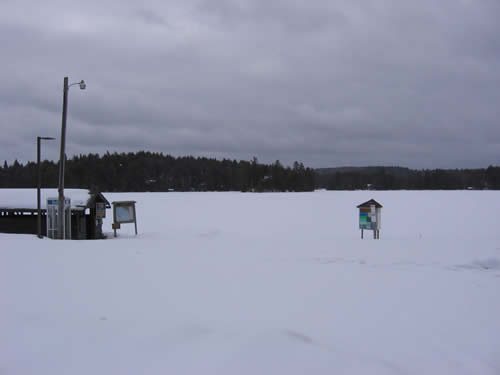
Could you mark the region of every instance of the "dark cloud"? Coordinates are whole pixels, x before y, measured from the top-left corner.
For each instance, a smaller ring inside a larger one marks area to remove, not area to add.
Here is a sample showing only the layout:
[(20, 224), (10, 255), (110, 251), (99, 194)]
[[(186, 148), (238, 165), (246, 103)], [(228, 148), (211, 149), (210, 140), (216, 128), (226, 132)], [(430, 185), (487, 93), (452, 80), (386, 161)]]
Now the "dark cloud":
[[(60, 135), (63, 76), (68, 75), (72, 83), (84, 78), (88, 87), (84, 92), (73, 86), (69, 93), (68, 154), (149, 150), (182, 155), (187, 154), (249, 159), (254, 156), (267, 163), (279, 159), (287, 165), (298, 159), (311, 166), (365, 165), (382, 164), (422, 168), (439, 167), (482, 167), (500, 162), (499, 98), (500, 73), (499, 2), (491, 0), (395, 1), (352, 1), (220, 0), (148, 1), (139, 5), (130, 1), (93, 1), (67, 3), (57, 0), (40, 7), (31, 2), (0, 1), (0, 46), (2, 50), (0, 97), (0, 125), (5, 134), (0, 140), (3, 159), (33, 160), (36, 135)], [(48, 142), (44, 150), (45, 157), (57, 159), (57, 142)]]
[(149, 9), (140, 9), (135, 12), (135, 13), (138, 18), (144, 22), (148, 24), (166, 27), (170, 26), (168, 24), (168, 23), (164, 17), (154, 12), (153, 10)]

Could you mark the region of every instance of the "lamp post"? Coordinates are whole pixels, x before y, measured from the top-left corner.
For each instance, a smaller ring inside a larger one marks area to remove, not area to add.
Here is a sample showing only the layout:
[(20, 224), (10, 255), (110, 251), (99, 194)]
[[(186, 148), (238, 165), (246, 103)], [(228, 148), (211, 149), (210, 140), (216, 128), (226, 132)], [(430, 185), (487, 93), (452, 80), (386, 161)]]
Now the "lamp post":
[(69, 88), (74, 85), (79, 85), (81, 90), (83, 90), (87, 87), (83, 79), (79, 82), (70, 84), (68, 82), (68, 77), (64, 77), (63, 96), (62, 124), (60, 149), (59, 172), (58, 199), (58, 217), (57, 221), (58, 225), (58, 234), (59, 239), (65, 239), (65, 225), (64, 202), (64, 179), (65, 157), (65, 146), (66, 130), (67, 108), (67, 100)]
[(56, 138), (48, 137), (43, 137), (37, 136), (37, 167), (38, 171), (37, 188), (37, 234), (38, 238), (42, 238), (41, 229), (41, 169), (40, 165), (41, 147), (41, 140), (53, 140)]

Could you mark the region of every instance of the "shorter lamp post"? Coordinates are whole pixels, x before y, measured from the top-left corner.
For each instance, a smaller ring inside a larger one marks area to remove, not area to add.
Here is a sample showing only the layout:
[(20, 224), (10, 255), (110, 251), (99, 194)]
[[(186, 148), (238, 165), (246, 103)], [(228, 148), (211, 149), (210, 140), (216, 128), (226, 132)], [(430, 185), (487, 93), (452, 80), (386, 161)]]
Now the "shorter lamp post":
[(38, 136), (37, 139), (37, 167), (38, 171), (37, 194), (37, 234), (39, 238), (43, 237), (41, 233), (41, 168), (40, 163), (41, 149), (40, 151), (41, 145), (41, 140), (53, 140), (56, 138), (48, 137), (42, 137)]

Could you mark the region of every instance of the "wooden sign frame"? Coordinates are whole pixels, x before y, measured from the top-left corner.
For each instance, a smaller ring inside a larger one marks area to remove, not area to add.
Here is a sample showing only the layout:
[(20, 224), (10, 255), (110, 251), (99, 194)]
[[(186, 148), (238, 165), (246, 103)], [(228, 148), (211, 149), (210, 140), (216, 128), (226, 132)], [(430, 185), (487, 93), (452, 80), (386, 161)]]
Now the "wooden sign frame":
[(135, 205), (136, 201), (112, 201), (113, 209), (113, 222), (112, 227), (114, 231), (114, 237), (118, 236), (116, 230), (121, 228), (121, 224), (128, 223), (134, 223), (135, 227), (135, 234), (138, 235), (137, 228), (137, 223), (136, 210)]

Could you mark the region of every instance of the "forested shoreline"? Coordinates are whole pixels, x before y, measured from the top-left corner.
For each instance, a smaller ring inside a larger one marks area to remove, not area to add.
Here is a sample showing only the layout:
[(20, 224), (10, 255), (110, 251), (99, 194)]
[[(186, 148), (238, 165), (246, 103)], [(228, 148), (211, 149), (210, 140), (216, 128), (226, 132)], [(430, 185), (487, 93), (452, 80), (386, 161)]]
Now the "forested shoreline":
[[(65, 167), (65, 188), (85, 188), (110, 192), (173, 191), (292, 191), (297, 192), (315, 190), (315, 174), (313, 169), (304, 167), (303, 163), (295, 162), (293, 167), (285, 167), (278, 160), (272, 164), (261, 164), (255, 157), (252, 161), (220, 160), (203, 157), (174, 157), (170, 155), (142, 151), (134, 153), (106, 153), (101, 156), (97, 154), (79, 155), (67, 160)], [(37, 176), (37, 163), (29, 162), (24, 165), (16, 161), (10, 165), (5, 161), (0, 171), (0, 188), (28, 188), (36, 186)], [(58, 187), (58, 163), (46, 160), (41, 163), (43, 177), (42, 187)]]
[[(351, 167), (314, 169), (306, 167), (301, 162), (296, 162), (290, 167), (284, 166), (278, 160), (271, 164), (258, 163), (257, 157), (250, 161), (235, 160), (188, 156), (176, 157), (159, 153), (142, 151), (134, 153), (113, 153), (80, 155), (74, 156), (66, 161), (65, 188), (83, 188), (109, 192), (174, 191), (203, 191), (302, 192), (317, 189), (340, 190), (447, 190), (478, 189), (500, 190), (500, 166), (492, 166), (476, 169), (428, 169), (418, 170), (400, 167)], [(0, 188), (36, 188), (38, 168), (35, 162), (22, 163), (15, 161), (9, 165), (6, 160), (0, 168)], [(42, 187), (56, 188), (58, 183), (58, 162), (45, 160), (41, 164), (42, 176)]]
[(373, 190), (461, 190), (466, 189), (481, 190), (485, 189), (494, 190), (500, 189), (500, 167), (489, 166), (488, 168), (472, 169), (428, 169), (418, 170), (400, 167), (352, 167), (316, 169), (316, 187), (331, 190), (362, 190), (366, 189)]

